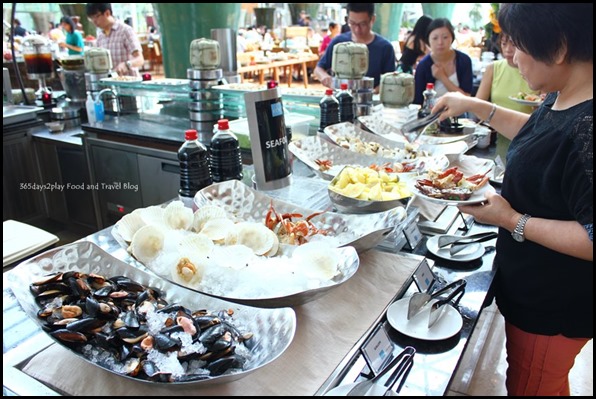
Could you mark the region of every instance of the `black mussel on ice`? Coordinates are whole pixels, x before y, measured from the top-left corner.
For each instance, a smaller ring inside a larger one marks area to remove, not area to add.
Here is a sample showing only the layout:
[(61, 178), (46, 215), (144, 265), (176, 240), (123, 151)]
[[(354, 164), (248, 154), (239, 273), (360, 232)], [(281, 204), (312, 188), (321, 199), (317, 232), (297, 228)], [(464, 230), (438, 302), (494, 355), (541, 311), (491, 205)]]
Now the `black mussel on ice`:
[(228, 373), (241, 372), (250, 355), (250, 350), (254, 344), (253, 334), (242, 330), (234, 319), (232, 309), (214, 311), (205, 309), (191, 310), (179, 304), (169, 304), (160, 291), (151, 287), (147, 287), (124, 276), (105, 277), (99, 275), (74, 272), (65, 272), (47, 276), (30, 284), (30, 290), (40, 308), (37, 314), (42, 321), (42, 328), (58, 341), (102, 367), (127, 376), (155, 382), (189, 382), (208, 379)]

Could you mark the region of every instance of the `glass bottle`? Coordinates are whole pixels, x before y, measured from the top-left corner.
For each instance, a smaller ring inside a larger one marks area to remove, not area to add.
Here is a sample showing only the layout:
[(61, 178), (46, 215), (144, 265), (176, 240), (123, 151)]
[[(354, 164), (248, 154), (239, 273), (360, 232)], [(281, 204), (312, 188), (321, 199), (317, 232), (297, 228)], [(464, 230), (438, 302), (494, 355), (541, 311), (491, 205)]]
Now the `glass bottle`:
[(431, 114), (431, 111), (435, 104), (436, 100), (436, 92), (434, 89), (434, 83), (427, 83), (426, 89), (423, 93), (424, 101), (423, 99), (423, 104), (420, 110), (419, 109), (418, 117), (421, 118), (425, 117)]
[(211, 174), (214, 182), (220, 182), (235, 179), (242, 180), (243, 176), (241, 151), (237, 137), (229, 128), (229, 121), (226, 119), (220, 119), (217, 124), (217, 128), (214, 135), (211, 140), (210, 149)]
[(340, 119), (339, 112), (339, 104), (338, 100), (334, 97), (333, 93), (333, 89), (327, 89), (324, 96), (320, 102), (320, 124), (319, 131), (323, 132), (325, 127), (335, 124), (339, 123)]
[(354, 122), (354, 99), (352, 95), (348, 90), (348, 86), (347, 83), (341, 83), (340, 87), (340, 91), (336, 97), (339, 103), (339, 112), (340, 122)]
[(208, 151), (204, 145), (198, 141), (198, 135), (197, 131), (193, 129), (185, 130), (185, 141), (178, 151), (178, 157), (180, 164), (180, 184), (179, 195), (181, 200), (189, 207), (192, 203), (192, 199), (199, 190), (212, 184), (212, 179), (209, 164), (209, 155)]

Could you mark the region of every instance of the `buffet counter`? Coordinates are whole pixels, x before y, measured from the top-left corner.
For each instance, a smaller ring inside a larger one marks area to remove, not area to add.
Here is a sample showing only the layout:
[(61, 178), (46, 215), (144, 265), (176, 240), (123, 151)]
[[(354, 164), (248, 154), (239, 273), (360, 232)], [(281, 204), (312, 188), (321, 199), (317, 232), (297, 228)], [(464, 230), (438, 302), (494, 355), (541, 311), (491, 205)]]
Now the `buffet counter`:
[[(438, 258), (426, 249), (427, 236), (423, 236), (421, 241), (412, 249), (384, 251), (379, 246), (359, 254), (360, 263), (357, 272), (346, 282), (337, 286), (318, 299), (292, 308), (296, 313), (296, 331), (290, 346), (280, 357), (238, 380), (222, 384), (161, 384), (125, 378), (95, 366), (56, 343), (23, 311), (8, 283), (8, 271), (3, 274), (3, 297), (4, 393), (20, 395), (171, 395), (173, 391), (181, 395), (323, 395), (336, 388), (364, 380), (371, 374), (361, 348), (381, 329), (386, 330), (396, 354), (409, 345), (416, 349), (414, 365), (401, 391), (402, 395), (446, 395), (483, 310), (490, 298), (488, 292), (494, 276), (494, 240), (487, 242), (483, 256), (466, 262), (455, 262)], [(458, 306), (464, 326), (456, 333), (437, 340), (418, 339), (398, 332), (389, 325), (386, 311), (393, 303), (418, 291), (411, 277), (415, 270), (427, 260), (442, 285), (462, 278), (467, 280), (466, 292)], [(142, 121), (125, 118), (114, 118), (103, 123), (82, 126), (86, 134), (106, 139), (120, 136), (122, 141), (147, 139), (159, 147), (177, 147), (177, 129), (167, 129), (157, 132)], [(115, 239), (110, 226), (80, 240), (92, 242), (117, 259), (142, 268)], [(304, 191), (304, 199), (312, 206), (314, 199), (301, 184), (310, 184), (318, 189), (320, 182), (326, 202), (326, 182), (312, 177), (314, 173), (296, 161), (293, 182), (288, 192)], [(466, 235), (487, 231), (496, 231), (495, 227), (476, 224), (469, 218), (457, 217), (447, 234)], [(316, 206), (325, 209), (325, 203), (318, 201)], [(244, 180), (251, 181), (247, 172)], [(292, 195), (293, 201), (302, 196)]]
[[(274, 362), (237, 381), (225, 384), (197, 388), (191, 384), (175, 386), (177, 394), (226, 395), (313, 395), (353, 346), (368, 330), (384, 310), (411, 282), (411, 274), (423, 258), (415, 255), (386, 253), (378, 250), (370, 250), (360, 255), (360, 268), (356, 275), (348, 281), (317, 300), (295, 307), (297, 318), (297, 328), (295, 337), (289, 348)], [(7, 285), (5, 274), (3, 283), (4, 323), (4, 387), (18, 394), (30, 394), (31, 382), (40, 381), (63, 394), (82, 395), (167, 395), (172, 393), (172, 386), (133, 381), (115, 375), (92, 365), (52, 341), (23, 313)], [(111, 235), (111, 227), (83, 239), (95, 243), (107, 252), (120, 259), (131, 263), (135, 262)]]
[[(397, 353), (407, 346), (416, 347), (415, 364), (402, 390), (403, 395), (442, 395), (446, 394), (476, 325), (494, 275), (494, 251), (488, 246), (485, 255), (478, 259), (465, 263), (442, 260), (427, 252), (424, 238), (411, 252), (387, 253), (376, 248), (360, 254), (359, 271), (350, 279), (316, 300), (293, 308), (296, 313), (296, 333), (290, 346), (279, 358), (236, 381), (215, 385), (198, 385), (188, 384), (164, 385), (134, 380), (115, 375), (89, 363), (53, 341), (24, 313), (7, 283), (7, 273), (4, 273), (3, 286), (4, 388), (18, 395), (41, 395), (56, 393), (70, 395), (161, 395), (171, 394), (173, 387), (178, 394), (225, 395), (321, 395), (336, 387), (362, 380), (369, 371), (361, 354), (361, 346), (378, 328), (386, 328)], [(392, 303), (417, 291), (411, 275), (424, 259), (428, 260), (440, 281), (454, 281), (464, 277), (467, 282), (466, 292), (458, 307), (463, 317), (463, 327), (457, 334), (446, 339), (427, 341), (407, 336), (389, 328), (386, 313)], [(111, 226), (81, 240), (93, 242), (108, 253), (121, 260), (141, 267), (112, 236)], [(495, 229), (488, 226), (474, 225), (466, 234)], [(462, 234), (463, 224), (455, 223), (450, 233)]]

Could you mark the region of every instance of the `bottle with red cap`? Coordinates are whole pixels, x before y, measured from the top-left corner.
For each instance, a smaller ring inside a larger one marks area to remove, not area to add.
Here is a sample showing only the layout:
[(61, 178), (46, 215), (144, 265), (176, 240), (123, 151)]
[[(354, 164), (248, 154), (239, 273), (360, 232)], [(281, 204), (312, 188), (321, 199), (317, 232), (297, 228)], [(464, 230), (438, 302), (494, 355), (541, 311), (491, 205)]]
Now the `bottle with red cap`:
[(354, 99), (352, 95), (348, 90), (348, 83), (341, 83), (340, 87), (340, 91), (336, 97), (339, 103), (339, 108), (340, 122), (354, 122)]
[(418, 117), (421, 118), (425, 117), (431, 114), (432, 108), (434, 107), (436, 100), (436, 92), (434, 89), (434, 83), (427, 83), (426, 89), (423, 93), (424, 100), (421, 108), (418, 113)]
[(243, 176), (243, 172), (241, 152), (238, 139), (234, 133), (230, 130), (228, 119), (220, 119), (217, 124), (217, 128), (214, 135), (211, 140), (210, 149), (210, 154), (211, 174), (214, 182), (220, 182), (235, 179), (242, 180)]
[(180, 199), (188, 205), (192, 203), (192, 199), (198, 191), (212, 184), (213, 182), (210, 171), (209, 153), (206, 147), (198, 141), (198, 135), (197, 131), (193, 129), (185, 130), (185, 141), (178, 151), (178, 157), (180, 164), (180, 186), (179, 193)]
[(340, 123), (339, 103), (337, 99), (335, 98), (333, 89), (326, 89), (325, 96), (321, 99), (320, 104), (320, 124), (319, 131), (323, 132), (325, 127), (335, 124)]

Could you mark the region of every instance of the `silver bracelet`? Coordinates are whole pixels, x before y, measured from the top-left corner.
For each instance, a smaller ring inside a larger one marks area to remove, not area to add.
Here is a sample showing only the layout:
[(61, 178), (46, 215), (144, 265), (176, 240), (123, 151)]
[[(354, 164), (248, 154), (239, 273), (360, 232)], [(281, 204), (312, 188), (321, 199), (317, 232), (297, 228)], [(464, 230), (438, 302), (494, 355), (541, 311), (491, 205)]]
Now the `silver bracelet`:
[(490, 125), (490, 123), (496, 112), (497, 108), (496, 103), (495, 105), (493, 102), (491, 111), (489, 115), (482, 123), (487, 124), (485, 125)]

